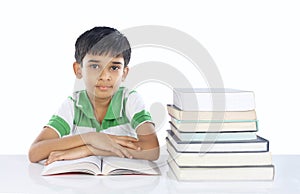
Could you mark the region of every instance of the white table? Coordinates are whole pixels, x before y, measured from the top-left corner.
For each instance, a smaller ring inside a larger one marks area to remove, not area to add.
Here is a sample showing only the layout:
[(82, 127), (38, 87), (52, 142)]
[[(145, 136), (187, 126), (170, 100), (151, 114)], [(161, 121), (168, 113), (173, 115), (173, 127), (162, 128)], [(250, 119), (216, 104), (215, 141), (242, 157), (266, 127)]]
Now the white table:
[(217, 194), (232, 193), (236, 194), (240, 193), (247, 194), (263, 194), (275, 193), (282, 194), (300, 194), (300, 155), (273, 155), (273, 163), (275, 166), (275, 177), (274, 181), (256, 182), (236, 182), (232, 181), (228, 182), (217, 182), (213, 181), (201, 182), (181, 182), (176, 180), (166, 164), (167, 155), (163, 154), (158, 161), (162, 175), (160, 176), (141, 176), (137, 175), (123, 176), (102, 176), (80, 175), (70, 175), (50, 176), (44, 177), (40, 175), (43, 166), (39, 164), (34, 164), (29, 162), (26, 155), (0, 155), (0, 193), (37, 193), (41, 194), (52, 193), (114, 193), (118, 194), (133, 193), (145, 194), (148, 193), (198, 193)]

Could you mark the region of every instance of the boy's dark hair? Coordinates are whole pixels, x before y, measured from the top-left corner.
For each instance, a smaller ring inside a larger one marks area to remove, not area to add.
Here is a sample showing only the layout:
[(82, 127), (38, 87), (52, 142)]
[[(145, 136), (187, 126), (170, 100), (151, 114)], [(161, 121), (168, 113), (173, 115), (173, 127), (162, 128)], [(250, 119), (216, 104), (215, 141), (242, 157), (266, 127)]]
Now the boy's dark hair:
[(82, 61), (86, 54), (101, 55), (107, 55), (113, 57), (118, 57), (122, 56), (124, 59), (124, 66), (127, 66), (130, 60), (131, 54), (131, 48), (129, 42), (126, 37), (117, 30), (113, 28), (107, 27), (95, 27), (81, 34), (76, 41), (75, 46), (75, 58), (77, 63), (82, 64)]

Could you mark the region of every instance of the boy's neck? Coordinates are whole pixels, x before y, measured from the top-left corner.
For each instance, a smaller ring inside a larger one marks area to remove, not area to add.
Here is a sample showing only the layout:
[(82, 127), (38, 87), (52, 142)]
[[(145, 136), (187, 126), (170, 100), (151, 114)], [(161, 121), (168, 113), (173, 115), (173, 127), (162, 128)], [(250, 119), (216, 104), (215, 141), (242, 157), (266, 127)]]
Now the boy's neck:
[(109, 105), (111, 101), (112, 97), (108, 98), (95, 98), (94, 96), (92, 97), (89, 95), (88, 94), (91, 103), (94, 109), (94, 113), (97, 120), (98, 120), (101, 124), (105, 116)]
[(96, 101), (96, 99), (92, 101), (92, 102), (94, 109), (94, 113), (95, 117), (98, 121), (101, 124), (105, 116), (110, 102), (111, 102), (111, 98), (107, 99), (97, 99)]
[(92, 103), (94, 108), (96, 109), (99, 108), (97, 109), (102, 108), (100, 109), (106, 108), (108, 107), (111, 101), (112, 97), (108, 98), (106, 98), (100, 99), (96, 98), (92, 100), (91, 99), (91, 103)]

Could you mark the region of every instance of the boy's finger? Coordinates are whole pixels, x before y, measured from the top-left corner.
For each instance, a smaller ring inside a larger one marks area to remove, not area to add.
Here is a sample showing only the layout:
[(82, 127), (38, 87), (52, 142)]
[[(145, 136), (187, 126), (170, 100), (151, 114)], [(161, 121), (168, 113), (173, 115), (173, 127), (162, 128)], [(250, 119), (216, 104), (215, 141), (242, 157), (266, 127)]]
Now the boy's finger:
[(141, 150), (141, 148), (137, 145), (132, 142), (130, 142), (126, 141), (124, 146), (129, 148), (132, 149), (137, 150)]
[(59, 160), (64, 160), (65, 159), (63, 154), (58, 154), (54, 152), (55, 153), (51, 153), (45, 163), (45, 165), (49, 165), (49, 164)]
[(125, 140), (127, 141), (122, 140), (118, 140), (115, 142), (125, 147), (136, 150), (141, 150), (141, 148), (133, 142), (129, 141)]
[(121, 150), (115, 147), (111, 147), (111, 150), (110, 151), (114, 153), (118, 156), (124, 158), (125, 157), (123, 153), (122, 154)]
[(44, 164), (44, 165), (48, 165), (49, 164), (49, 160), (47, 159)]
[(116, 145), (116, 149), (121, 152), (121, 153), (122, 156), (120, 157), (133, 158), (131, 154), (130, 154), (128, 150), (123, 147), (119, 145)]
[(125, 156), (126, 157), (131, 159), (134, 157), (127, 151), (129, 150), (123, 149), (121, 150)]
[(53, 158), (49, 158), (51, 159), (47, 159), (45, 163), (45, 165), (48, 165), (54, 162), (55, 161), (57, 161)]
[(126, 136), (118, 136), (118, 140), (119, 139), (130, 141), (136, 142), (139, 140), (135, 138), (134, 137)]
[(114, 153), (118, 156), (123, 158), (124, 156), (121, 152), (121, 151), (115, 148), (112, 148), (111, 151), (112, 152)]
[(53, 162), (53, 157), (47, 157), (49, 158), (45, 161), (45, 165), (48, 165)]

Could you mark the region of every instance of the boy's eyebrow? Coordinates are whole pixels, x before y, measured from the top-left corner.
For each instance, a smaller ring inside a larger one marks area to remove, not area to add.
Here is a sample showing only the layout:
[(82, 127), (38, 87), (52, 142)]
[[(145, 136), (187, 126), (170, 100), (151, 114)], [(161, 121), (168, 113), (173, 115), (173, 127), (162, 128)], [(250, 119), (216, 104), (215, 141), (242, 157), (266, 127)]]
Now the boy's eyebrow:
[[(98, 60), (92, 59), (87, 62), (89, 63), (99, 63), (102, 61)], [(122, 65), (124, 64), (118, 61), (112, 61), (112, 64), (118, 64)]]
[(112, 64), (118, 64), (123, 65), (123, 63), (116, 61), (112, 61)]
[(92, 59), (87, 62), (89, 63), (100, 63), (102, 61), (98, 60), (96, 60)]

